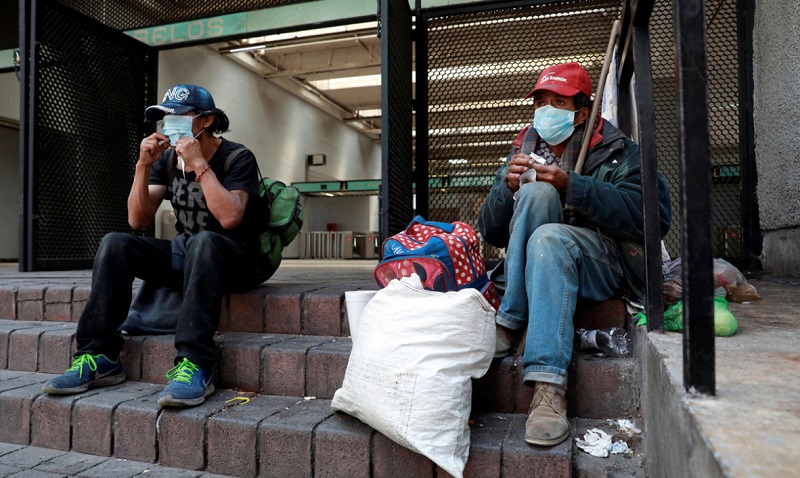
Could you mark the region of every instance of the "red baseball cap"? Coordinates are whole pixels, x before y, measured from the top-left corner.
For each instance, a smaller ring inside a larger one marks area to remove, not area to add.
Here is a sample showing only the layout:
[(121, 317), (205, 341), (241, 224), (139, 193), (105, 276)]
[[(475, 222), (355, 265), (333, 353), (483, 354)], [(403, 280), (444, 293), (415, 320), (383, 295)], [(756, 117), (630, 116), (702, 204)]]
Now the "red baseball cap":
[(582, 91), (587, 97), (591, 98), (592, 92), (591, 81), (587, 72), (578, 62), (570, 62), (551, 66), (545, 69), (539, 77), (535, 87), (525, 98), (529, 98), (533, 96), (536, 91), (543, 90), (551, 91), (564, 96), (573, 96)]

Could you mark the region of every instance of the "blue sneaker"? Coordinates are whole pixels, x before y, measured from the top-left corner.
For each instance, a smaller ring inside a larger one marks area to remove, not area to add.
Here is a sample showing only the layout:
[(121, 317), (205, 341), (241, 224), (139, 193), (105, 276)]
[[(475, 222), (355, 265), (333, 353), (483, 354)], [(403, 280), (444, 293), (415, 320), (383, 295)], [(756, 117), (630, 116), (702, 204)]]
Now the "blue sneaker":
[(202, 368), (184, 357), (181, 362), (167, 372), (166, 376), (171, 380), (159, 396), (158, 404), (163, 407), (177, 407), (196, 406), (202, 404), (207, 396), (211, 395), (215, 390), (212, 381), (213, 373)]
[(114, 385), (125, 381), (126, 377), (120, 360), (114, 361), (102, 354), (98, 355), (82, 354), (73, 361), (71, 367), (63, 374), (52, 378), (44, 384), (43, 391), (49, 394), (66, 395), (84, 392), (91, 388)]

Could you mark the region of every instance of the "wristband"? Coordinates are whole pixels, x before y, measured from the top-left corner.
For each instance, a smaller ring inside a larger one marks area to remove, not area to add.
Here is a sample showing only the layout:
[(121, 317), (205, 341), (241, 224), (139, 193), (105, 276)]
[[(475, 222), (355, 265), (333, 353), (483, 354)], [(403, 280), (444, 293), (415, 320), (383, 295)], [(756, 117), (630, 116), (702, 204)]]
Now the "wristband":
[(196, 182), (200, 182), (200, 180), (203, 175), (210, 167), (211, 166), (207, 164), (203, 170), (198, 174), (197, 175), (194, 181)]

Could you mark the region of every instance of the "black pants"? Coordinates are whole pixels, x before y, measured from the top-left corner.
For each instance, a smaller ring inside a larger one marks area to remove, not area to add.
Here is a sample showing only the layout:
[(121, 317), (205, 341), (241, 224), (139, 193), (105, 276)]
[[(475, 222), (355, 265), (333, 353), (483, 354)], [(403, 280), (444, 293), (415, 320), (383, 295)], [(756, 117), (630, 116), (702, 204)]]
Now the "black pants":
[(172, 269), (171, 241), (144, 237), (121, 233), (109, 233), (103, 238), (94, 261), (91, 292), (77, 327), (77, 355), (87, 353), (95, 355), (103, 354), (114, 360), (119, 354), (124, 342), (118, 328), (126, 318), (130, 306), (133, 280), (137, 278), (178, 289), (182, 286), (183, 300), (175, 335), (176, 363), (182, 358), (187, 358), (205, 369), (211, 369), (217, 360), (213, 338), (219, 324), (222, 298), (229, 291), (253, 285), (255, 274), (255, 257), (242, 245), (223, 235), (206, 231), (198, 234), (191, 242), (185, 256), (185, 271)]

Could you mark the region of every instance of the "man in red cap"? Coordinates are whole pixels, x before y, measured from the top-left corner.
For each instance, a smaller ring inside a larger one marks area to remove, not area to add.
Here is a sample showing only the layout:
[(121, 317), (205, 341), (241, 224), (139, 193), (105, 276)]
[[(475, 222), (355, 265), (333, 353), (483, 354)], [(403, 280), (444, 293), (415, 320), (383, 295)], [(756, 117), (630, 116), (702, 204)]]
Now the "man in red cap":
[[(566, 416), (567, 369), (571, 360), (574, 336), (573, 316), (578, 298), (591, 301), (603, 301), (623, 292), (641, 300), (644, 291), (643, 224), (639, 146), (607, 121), (597, 117), (597, 126), (591, 133), (590, 148), (582, 171), (578, 174), (574, 169), (590, 112), (591, 80), (582, 65), (573, 62), (550, 66), (542, 72), (534, 88), (526, 98), (532, 97), (535, 109), (532, 127), (526, 127), (516, 138), (506, 162), (498, 171), (492, 188), (481, 210), (478, 225), (483, 238), (492, 245), (506, 248), (503, 275), (493, 279), (506, 286), (497, 316), (497, 357), (508, 355), (515, 347), (527, 327), (523, 361), (523, 382), (535, 390), (526, 426), (525, 441), (533, 445), (554, 446), (569, 437), (570, 425)], [(663, 239), (670, 227), (671, 209), (666, 180), (659, 174), (660, 233)]]

